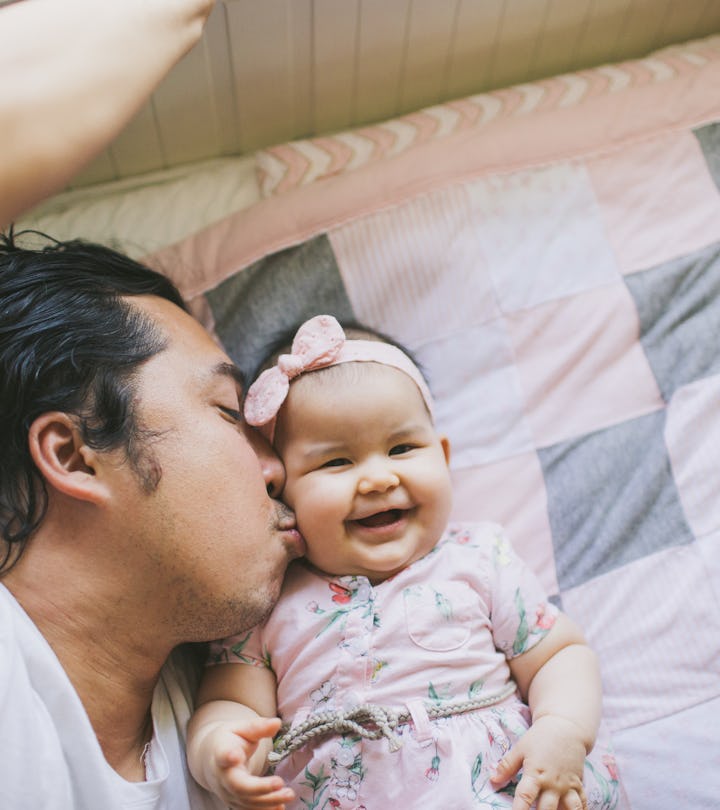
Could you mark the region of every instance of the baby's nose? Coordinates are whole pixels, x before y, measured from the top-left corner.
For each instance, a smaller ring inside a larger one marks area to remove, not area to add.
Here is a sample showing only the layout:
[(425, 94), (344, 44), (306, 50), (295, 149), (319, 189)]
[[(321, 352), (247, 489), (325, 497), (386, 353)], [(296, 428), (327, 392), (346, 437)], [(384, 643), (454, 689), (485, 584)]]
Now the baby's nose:
[(398, 475), (385, 465), (379, 464), (368, 465), (362, 470), (358, 484), (358, 489), (359, 493), (364, 495), (376, 492), (385, 492), (399, 485), (400, 481)]

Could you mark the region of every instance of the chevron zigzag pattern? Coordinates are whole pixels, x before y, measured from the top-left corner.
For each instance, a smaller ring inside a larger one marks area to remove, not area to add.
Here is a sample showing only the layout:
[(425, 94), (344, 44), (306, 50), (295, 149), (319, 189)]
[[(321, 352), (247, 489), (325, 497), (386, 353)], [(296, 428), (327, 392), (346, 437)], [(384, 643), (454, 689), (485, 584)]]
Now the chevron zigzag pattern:
[(697, 67), (720, 59), (720, 36), (713, 36), (692, 43), (666, 48), (645, 59), (594, 68), (439, 104), (377, 124), (330, 135), (298, 140), (259, 150), (256, 154), (256, 172), (261, 196), (268, 197), (327, 178), (354, 170), (369, 163), (404, 152), (426, 142), (443, 138), (466, 129), (482, 127), (502, 117), (527, 115), (536, 111), (575, 107), (586, 99), (605, 93), (622, 92), (630, 88), (672, 80)]

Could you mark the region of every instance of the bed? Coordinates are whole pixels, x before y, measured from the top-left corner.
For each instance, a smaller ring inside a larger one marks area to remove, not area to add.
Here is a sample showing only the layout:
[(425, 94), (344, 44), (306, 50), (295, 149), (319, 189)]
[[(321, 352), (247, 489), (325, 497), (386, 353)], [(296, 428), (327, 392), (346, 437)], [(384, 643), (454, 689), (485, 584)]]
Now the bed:
[(535, 568), (555, 601), (582, 625), (601, 662), (605, 724), (613, 740), (626, 807), (648, 810), (720, 806), (720, 262), (720, 37), (712, 36), (657, 51), (647, 58), (611, 64), (442, 103), (372, 125), (262, 148), (247, 157), (218, 159), (109, 186), (69, 192), (17, 225), (111, 242), (167, 272), (178, 282), (195, 315), (214, 333), (241, 367), (249, 370), (280, 326), (324, 311), (357, 319), (398, 338), (418, 355), (436, 395), (438, 426), (451, 438), (456, 518), (495, 520), (505, 525), (517, 550)]

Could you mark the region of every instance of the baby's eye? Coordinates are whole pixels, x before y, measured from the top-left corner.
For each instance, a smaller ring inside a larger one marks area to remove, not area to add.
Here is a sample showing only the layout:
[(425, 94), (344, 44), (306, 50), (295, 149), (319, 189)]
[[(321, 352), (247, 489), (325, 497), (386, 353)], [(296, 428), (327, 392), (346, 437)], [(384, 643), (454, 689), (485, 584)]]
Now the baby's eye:
[(321, 468), (337, 467), (344, 466), (350, 464), (349, 459), (345, 458), (334, 458), (324, 462), (321, 466)]
[(389, 455), (399, 455), (404, 454), (413, 450), (416, 448), (416, 445), (406, 443), (404, 444), (399, 444), (392, 447), (389, 452)]

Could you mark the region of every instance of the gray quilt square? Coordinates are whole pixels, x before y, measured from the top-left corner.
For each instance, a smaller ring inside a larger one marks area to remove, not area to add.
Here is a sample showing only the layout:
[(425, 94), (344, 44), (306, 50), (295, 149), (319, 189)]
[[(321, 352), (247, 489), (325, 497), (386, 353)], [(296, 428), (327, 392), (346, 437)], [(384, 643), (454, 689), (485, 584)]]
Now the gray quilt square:
[(686, 520), (674, 482), (663, 436), (665, 409), (578, 438), (538, 450), (547, 490), (549, 517), (553, 540), (559, 586), (562, 591), (667, 547), (691, 543), (694, 539)]
[(257, 367), (267, 355), (267, 347), (288, 329), (315, 315), (327, 313), (334, 315), (340, 320), (354, 320), (354, 315), (331, 246), (326, 236), (322, 235), (299, 245), (266, 257), (231, 277), (206, 294), (215, 322), (215, 329), (226, 350), (248, 379), (252, 378)]
[(720, 122), (716, 122), (704, 126), (694, 130), (694, 134), (697, 138), (700, 144), (710, 172), (717, 187), (720, 189)]
[(681, 386), (720, 371), (720, 242), (669, 262), (641, 272), (626, 276), (625, 281), (634, 299), (640, 320), (641, 332), (640, 339), (663, 396), (668, 402), (675, 390)]

